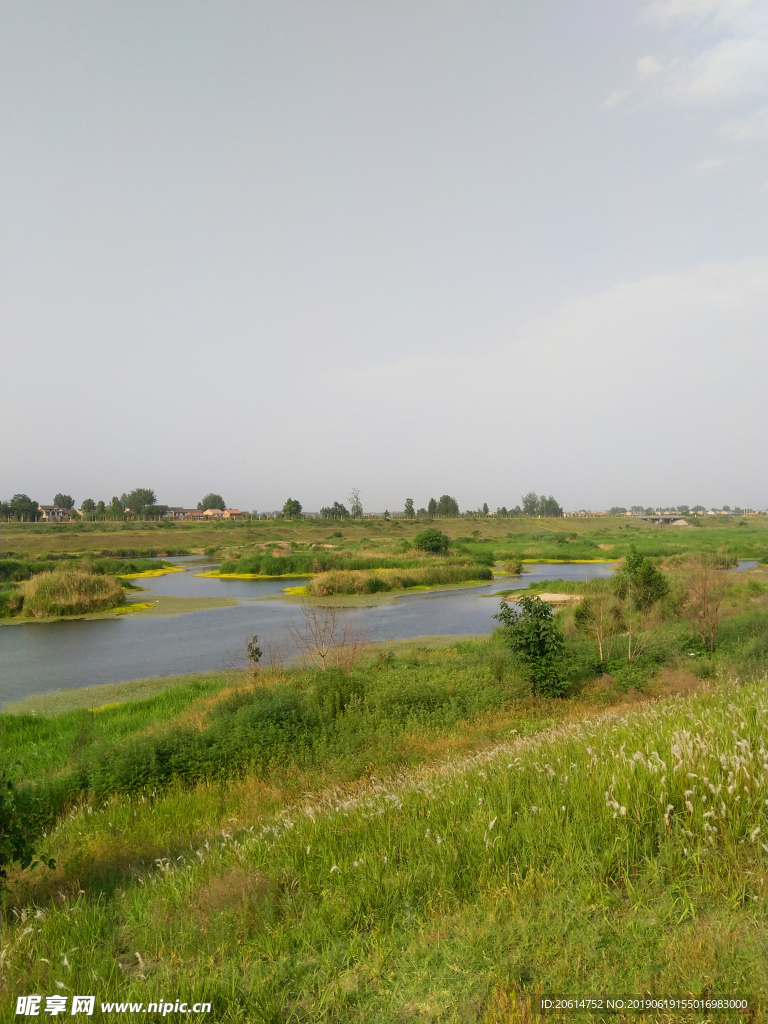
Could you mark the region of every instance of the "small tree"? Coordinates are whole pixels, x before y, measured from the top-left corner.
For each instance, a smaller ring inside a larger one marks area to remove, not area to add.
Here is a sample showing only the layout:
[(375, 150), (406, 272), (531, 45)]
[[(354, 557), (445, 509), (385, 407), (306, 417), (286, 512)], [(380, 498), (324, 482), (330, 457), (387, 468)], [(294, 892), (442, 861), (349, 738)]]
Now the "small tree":
[(302, 506), (300, 502), (291, 498), (288, 498), (283, 507), (282, 514), (287, 518), (291, 519), (300, 517), (302, 512)]
[(446, 554), (450, 546), (450, 539), (443, 533), (439, 530), (430, 528), (423, 531), (416, 535), (413, 540), (413, 546), (417, 549), (431, 554), (442, 555)]
[(623, 568), (613, 577), (617, 595), (623, 599), (628, 597), (637, 609), (642, 612), (648, 612), (652, 605), (667, 595), (669, 591), (669, 584), (662, 572), (651, 563), (649, 559), (639, 553), (633, 543), (624, 559)]
[(87, 498), (83, 500), (81, 508), (84, 513), (91, 513), (95, 512), (97, 507), (95, 501), (91, 498)]
[(53, 500), (53, 504), (58, 507), (68, 511), (73, 509), (75, 505), (75, 501), (70, 495), (59, 492), (60, 493), (55, 494)]
[(124, 512), (124, 508), (123, 504), (117, 496), (113, 496), (109, 508), (110, 515), (114, 518), (119, 518), (123, 516)]
[(247, 644), (247, 653), (249, 663), (254, 670), (255, 671), (258, 667), (258, 663), (261, 658), (263, 653), (258, 644), (258, 635), (254, 634), (252, 638)]
[(427, 508), (427, 512), (430, 517), (434, 517), (438, 511), (438, 503), (436, 499), (430, 498)]
[(100, 501), (96, 504), (95, 513), (98, 515), (104, 515), (106, 511), (106, 507), (103, 500), (98, 500)]
[(358, 488), (353, 488), (349, 497), (350, 503), (350, 516), (357, 518), (361, 518), (363, 515), (363, 508), (360, 496), (360, 492)]
[(702, 553), (696, 560), (689, 563), (683, 574), (683, 579), (686, 591), (684, 613), (690, 624), (694, 633), (710, 651), (714, 651), (717, 631), (722, 612), (722, 602), (727, 582), (726, 572), (721, 568), (720, 560)]
[(214, 493), (207, 493), (197, 505), (198, 510), (203, 511), (210, 509), (217, 509), (223, 511), (225, 511), (227, 507), (225, 501), (221, 495)]
[(501, 600), (499, 613), (494, 616), (501, 624), (501, 630), (506, 643), (526, 669), (534, 694), (549, 697), (559, 697), (567, 692), (568, 687), (559, 670), (564, 642), (563, 635), (553, 620), (554, 608), (537, 597), (522, 596), (519, 601), (520, 611), (513, 611), (507, 601)]
[(613, 638), (621, 623), (622, 616), (621, 608), (612, 592), (606, 585), (593, 582), (585, 599), (577, 606), (574, 616), (575, 625), (588, 635), (592, 636), (597, 643), (600, 663), (604, 663), (610, 658)]
[(411, 498), (406, 498), (404, 508), (404, 513), (407, 518), (414, 518), (415, 516), (414, 500)]

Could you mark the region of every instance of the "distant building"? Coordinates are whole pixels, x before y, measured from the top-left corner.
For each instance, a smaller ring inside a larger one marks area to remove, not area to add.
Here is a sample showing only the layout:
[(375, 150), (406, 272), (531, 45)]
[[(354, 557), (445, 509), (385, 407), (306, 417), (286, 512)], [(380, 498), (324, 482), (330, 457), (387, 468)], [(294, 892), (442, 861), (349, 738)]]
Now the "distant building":
[(54, 521), (59, 522), (63, 518), (70, 518), (70, 511), (54, 505), (38, 505), (39, 520), (46, 522)]

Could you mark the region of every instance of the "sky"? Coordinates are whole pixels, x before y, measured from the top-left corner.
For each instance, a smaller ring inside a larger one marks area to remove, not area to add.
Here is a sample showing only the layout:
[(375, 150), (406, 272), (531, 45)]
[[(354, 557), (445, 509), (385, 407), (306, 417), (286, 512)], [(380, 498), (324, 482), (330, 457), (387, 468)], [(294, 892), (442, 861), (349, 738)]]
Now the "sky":
[(239, 509), (277, 510), (290, 495), (312, 511), (359, 490), (365, 511), (395, 510), (449, 492), (463, 508), (514, 506), (529, 489), (553, 495), (568, 509), (691, 504), (766, 507), (765, 418), (768, 257), (766, 250), (768, 5), (761, 0), (561, 0), (330, 2), (6, 2), (0, 7), (0, 279), (3, 419), (0, 496), (23, 492), (45, 504), (57, 491), (104, 501), (140, 485), (154, 488), (161, 503), (191, 506), (211, 490)]

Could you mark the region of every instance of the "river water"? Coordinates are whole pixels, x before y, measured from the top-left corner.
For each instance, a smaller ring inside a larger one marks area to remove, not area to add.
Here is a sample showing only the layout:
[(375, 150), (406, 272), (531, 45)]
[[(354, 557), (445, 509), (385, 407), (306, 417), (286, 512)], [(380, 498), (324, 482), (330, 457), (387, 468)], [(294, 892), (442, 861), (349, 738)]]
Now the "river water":
[[(303, 583), (302, 579), (232, 580), (198, 577), (193, 574), (216, 567), (205, 560), (176, 558), (173, 562), (185, 565), (188, 571), (138, 581), (145, 591), (137, 599), (150, 601), (153, 595), (235, 597), (239, 605), (173, 616), (143, 617), (20, 624), (0, 628), (3, 670), (0, 685), (0, 704), (59, 689), (159, 676), (208, 671), (245, 664), (245, 643), (256, 633), (261, 643), (282, 647), (288, 659), (297, 653), (288, 633), (289, 624), (301, 621), (298, 605), (278, 599), (285, 587)], [(529, 564), (521, 577), (499, 577), (479, 588), (405, 594), (391, 603), (345, 611), (354, 627), (360, 625), (374, 642), (439, 634), (479, 634), (492, 632), (499, 601), (489, 596), (502, 589), (521, 589), (536, 581), (552, 579), (580, 580), (611, 575), (612, 563), (570, 564)]]

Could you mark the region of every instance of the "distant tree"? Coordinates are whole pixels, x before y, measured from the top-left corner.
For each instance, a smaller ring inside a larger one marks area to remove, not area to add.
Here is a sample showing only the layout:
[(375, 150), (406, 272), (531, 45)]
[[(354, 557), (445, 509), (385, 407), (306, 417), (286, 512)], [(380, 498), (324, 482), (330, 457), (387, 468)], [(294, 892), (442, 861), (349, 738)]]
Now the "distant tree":
[(414, 518), (415, 514), (414, 506), (414, 502), (412, 498), (408, 498), (405, 500), (404, 513), (407, 518)]
[(69, 495), (58, 492), (53, 499), (53, 504), (58, 507), (69, 511), (73, 509), (75, 505), (75, 500)]
[(438, 508), (438, 503), (436, 499), (430, 498), (427, 508), (427, 512), (429, 516), (433, 516), (437, 514)]
[(34, 521), (38, 513), (39, 503), (31, 499), (25, 494), (17, 494), (13, 496), (8, 504), (11, 516), (23, 521)]
[(526, 669), (534, 694), (547, 697), (561, 697), (569, 689), (560, 672), (560, 665), (564, 643), (563, 634), (553, 620), (554, 608), (537, 597), (522, 596), (519, 601), (519, 610), (513, 611), (507, 601), (501, 600), (499, 613), (494, 616), (501, 624), (500, 630), (507, 645)]
[(110, 515), (114, 518), (122, 517), (124, 513), (124, 506), (120, 499), (113, 495), (109, 508)]
[(428, 513), (426, 509), (422, 507), (418, 509), (417, 514), (418, 518), (424, 518), (428, 516)]
[(135, 514), (140, 514), (147, 507), (152, 506), (156, 506), (157, 500), (154, 490), (149, 488), (136, 488), (130, 492), (121, 495), (120, 501), (124, 509), (128, 509)]
[(300, 517), (302, 512), (302, 506), (300, 502), (291, 498), (288, 498), (283, 507), (282, 512), (283, 516), (291, 519)]
[(539, 514), (539, 497), (535, 492), (531, 491), (522, 497), (522, 510), (524, 515), (529, 516), (535, 516)]
[(722, 507), (722, 511), (728, 512), (732, 510), (731, 509), (729, 505), (723, 505)]
[(614, 506), (609, 510), (611, 515), (619, 515), (626, 514), (627, 510), (625, 507)]
[(522, 509), (520, 505), (516, 505), (510, 512), (509, 514), (514, 517), (519, 517), (524, 514)]
[(551, 494), (547, 497), (541, 495), (539, 499), (539, 514), (543, 517), (562, 517), (563, 513), (562, 507), (554, 498)]
[(96, 502), (91, 498), (87, 498), (83, 500), (81, 507), (84, 513), (92, 513), (96, 511)]
[(649, 515), (653, 515), (655, 511), (656, 510), (652, 507), (648, 507), (644, 509), (644, 514)]
[(361, 518), (363, 515), (363, 506), (360, 497), (360, 492), (358, 488), (353, 488), (349, 497), (350, 503), (350, 516), (357, 518)]
[(210, 509), (217, 509), (222, 511), (226, 510), (227, 506), (222, 496), (215, 493), (207, 493), (197, 505), (198, 510), (203, 511)]
[(637, 505), (632, 505), (630, 511), (636, 514), (640, 514), (641, 515), (645, 513), (644, 507)]
[(705, 512), (706, 510), (704, 506), (698, 505), (696, 505), (692, 507), (691, 512), (696, 513), (701, 512)]
[(439, 530), (430, 528), (423, 531), (416, 535), (413, 540), (413, 546), (417, 549), (432, 554), (446, 554), (450, 546), (450, 539), (443, 533)]
[(689, 505), (678, 505), (677, 510), (681, 515), (685, 515), (689, 514), (690, 510)]
[(507, 507), (503, 506), (497, 509), (497, 516), (502, 517), (508, 517), (508, 512)]
[(335, 501), (332, 506), (328, 506), (321, 508), (320, 512), (323, 517), (328, 518), (348, 518), (350, 514), (346, 507), (342, 503)]
[(104, 501), (100, 500), (96, 505), (95, 512), (97, 515), (101, 515), (105, 514), (106, 508)]
[(483, 503), (482, 510), (483, 514), (487, 515), (489, 511), (489, 507), (487, 503)]
[(440, 498), (438, 502), (436, 511), (439, 516), (446, 517), (458, 517), (460, 513), (458, 504), (456, 499), (444, 493)]

